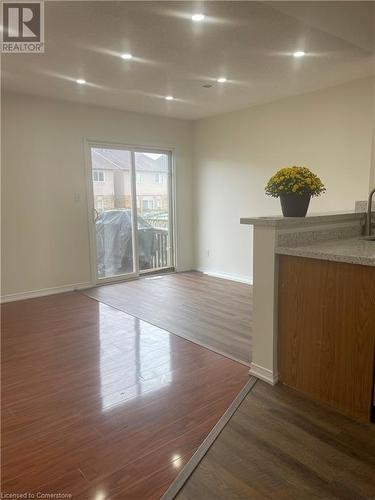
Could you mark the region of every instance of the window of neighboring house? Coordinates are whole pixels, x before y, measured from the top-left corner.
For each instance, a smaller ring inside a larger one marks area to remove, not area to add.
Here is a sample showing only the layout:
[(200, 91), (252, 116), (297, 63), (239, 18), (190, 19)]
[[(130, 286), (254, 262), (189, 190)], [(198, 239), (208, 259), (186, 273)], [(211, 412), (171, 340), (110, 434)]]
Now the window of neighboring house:
[(136, 183), (138, 184), (142, 184), (144, 182), (144, 178), (142, 174), (138, 173), (136, 173)]
[(104, 202), (103, 198), (99, 197), (97, 197), (96, 200), (96, 210), (101, 211), (105, 210), (104, 209)]
[(165, 181), (165, 174), (161, 173), (156, 173), (155, 176), (155, 183), (159, 184), (163, 184)]
[(159, 208), (162, 208), (162, 201), (161, 197), (158, 197), (156, 201), (157, 207), (157, 208), (161, 209)]
[(93, 170), (93, 181), (96, 182), (104, 182), (105, 180), (105, 176), (104, 171), (100, 170)]
[(143, 209), (146, 210), (152, 210), (154, 207), (154, 200), (152, 199), (143, 199)]

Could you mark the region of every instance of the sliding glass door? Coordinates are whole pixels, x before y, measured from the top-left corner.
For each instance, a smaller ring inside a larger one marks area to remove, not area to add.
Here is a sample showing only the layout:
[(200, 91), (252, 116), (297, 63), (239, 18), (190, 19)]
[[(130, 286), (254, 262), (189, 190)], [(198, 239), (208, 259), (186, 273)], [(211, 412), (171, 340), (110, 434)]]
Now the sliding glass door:
[(135, 154), (136, 189), (136, 202), (138, 223), (139, 265), (140, 272), (153, 271), (171, 266), (170, 201), (170, 155), (166, 153), (137, 152)]
[(95, 269), (97, 281), (110, 281), (138, 276), (141, 273), (153, 272), (173, 267), (172, 225), (171, 152), (142, 149), (111, 147), (103, 145), (90, 145), (93, 222), (93, 244), (96, 258)]

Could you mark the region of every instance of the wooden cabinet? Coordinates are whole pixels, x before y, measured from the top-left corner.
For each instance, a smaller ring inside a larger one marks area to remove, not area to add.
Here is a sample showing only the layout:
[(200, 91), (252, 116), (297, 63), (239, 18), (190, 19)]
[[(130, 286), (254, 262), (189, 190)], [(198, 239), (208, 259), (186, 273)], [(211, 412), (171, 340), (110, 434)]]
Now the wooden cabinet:
[(348, 415), (364, 420), (370, 420), (372, 411), (374, 379), (375, 335), (375, 267), (357, 265), (281, 255), (279, 259), (278, 340), (279, 375), (282, 382), (321, 402), (328, 404)]

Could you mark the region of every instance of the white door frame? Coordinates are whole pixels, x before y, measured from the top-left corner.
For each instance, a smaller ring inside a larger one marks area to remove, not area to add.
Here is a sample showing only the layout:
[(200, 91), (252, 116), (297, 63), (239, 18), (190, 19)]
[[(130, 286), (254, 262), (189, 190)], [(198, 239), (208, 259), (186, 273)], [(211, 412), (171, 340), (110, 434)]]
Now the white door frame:
[[(89, 232), (89, 255), (91, 275), (91, 282), (93, 286), (114, 282), (120, 282), (138, 278), (140, 276), (148, 273), (144, 271), (140, 272), (139, 267), (139, 259), (137, 225), (136, 185), (135, 164), (135, 152), (165, 153), (168, 157), (168, 167), (169, 223), (170, 259), (171, 265), (167, 268), (161, 268), (164, 270), (175, 269), (176, 265), (175, 258), (176, 240), (175, 215), (175, 187), (174, 148), (166, 148), (150, 146), (134, 145), (123, 143), (84, 139), (85, 155), (85, 166), (87, 209)], [(91, 149), (96, 147), (106, 149), (117, 149), (129, 151), (131, 158), (130, 174), (131, 182), (132, 208), (132, 228), (133, 250), (133, 266), (134, 272), (122, 275), (105, 278), (98, 278), (97, 273), (97, 263), (96, 240), (94, 201), (92, 174)], [(152, 273), (158, 270), (150, 270)]]

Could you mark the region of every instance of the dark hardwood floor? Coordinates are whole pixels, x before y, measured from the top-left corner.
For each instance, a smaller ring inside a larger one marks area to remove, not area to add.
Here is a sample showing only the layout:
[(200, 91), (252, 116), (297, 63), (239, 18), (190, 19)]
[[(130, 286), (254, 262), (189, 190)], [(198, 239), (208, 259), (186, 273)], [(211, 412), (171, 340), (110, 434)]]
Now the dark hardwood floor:
[(176, 497), (180, 500), (229, 500), (234, 499), (311, 500), (315, 499), (334, 500), (369, 500), (375, 498), (375, 424), (359, 423), (309, 400), (281, 384), (273, 387), (258, 381)]
[(2, 492), (14, 493), (35, 492), (72, 494), (74, 499), (144, 499), (159, 498), (210, 431), (248, 379), (247, 367), (79, 293), (68, 293), (39, 299), (3, 304), (2, 312)]
[(87, 295), (180, 336), (197, 342), (213, 350), (245, 363), (249, 364), (251, 359), (252, 305), (252, 286), (244, 284), (212, 277), (196, 272), (186, 272), (165, 275), (99, 287), (86, 291)]

